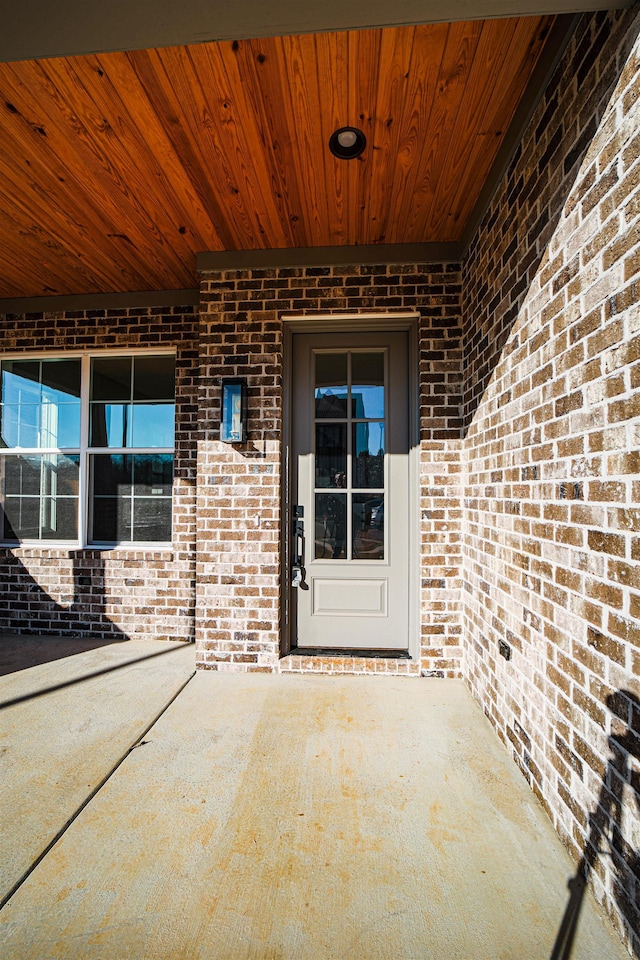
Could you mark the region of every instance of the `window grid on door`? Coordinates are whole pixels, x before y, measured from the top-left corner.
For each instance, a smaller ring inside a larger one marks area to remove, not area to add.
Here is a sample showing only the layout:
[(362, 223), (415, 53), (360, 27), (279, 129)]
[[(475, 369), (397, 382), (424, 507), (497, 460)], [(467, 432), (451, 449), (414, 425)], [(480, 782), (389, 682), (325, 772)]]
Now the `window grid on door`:
[(385, 559), (387, 552), (385, 540), (386, 473), (387, 375), (387, 350), (314, 351), (313, 442), (314, 464), (314, 502), (315, 560), (378, 561)]

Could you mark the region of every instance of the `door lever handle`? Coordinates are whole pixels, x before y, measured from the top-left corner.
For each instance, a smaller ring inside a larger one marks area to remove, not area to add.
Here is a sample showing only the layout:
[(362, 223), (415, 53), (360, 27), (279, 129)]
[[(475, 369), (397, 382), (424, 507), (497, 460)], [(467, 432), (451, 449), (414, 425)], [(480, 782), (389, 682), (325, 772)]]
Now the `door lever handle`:
[(304, 507), (301, 505), (294, 505), (293, 510), (292, 541), (291, 586), (297, 588), (303, 585), (305, 579), (304, 556), (305, 549), (304, 526)]

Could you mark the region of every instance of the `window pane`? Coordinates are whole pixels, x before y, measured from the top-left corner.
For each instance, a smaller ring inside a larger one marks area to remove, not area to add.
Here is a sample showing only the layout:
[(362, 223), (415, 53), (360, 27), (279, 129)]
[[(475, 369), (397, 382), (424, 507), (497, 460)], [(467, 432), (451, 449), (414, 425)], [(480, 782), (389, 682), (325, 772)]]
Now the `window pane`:
[(40, 496), (41, 458), (37, 456), (4, 456), (0, 459), (0, 463), (3, 473), (3, 494), (7, 496)]
[(80, 401), (76, 403), (62, 403), (58, 406), (44, 404), (43, 413), (43, 430), (41, 440), (41, 447), (76, 448), (80, 446), (80, 422), (81, 414)]
[(39, 404), (5, 404), (2, 408), (2, 446), (6, 448), (25, 447), (37, 448), (39, 445), (41, 408)]
[(134, 493), (135, 497), (144, 496), (156, 497), (163, 496), (170, 496), (172, 491), (173, 471), (173, 455), (137, 455), (133, 458), (134, 464), (133, 469)]
[(3, 493), (8, 496), (38, 496), (42, 495), (67, 496), (77, 496), (79, 473), (79, 456), (52, 455), (8, 455), (0, 458), (0, 471)]
[(152, 541), (169, 542), (171, 537), (173, 454), (126, 454), (103, 455), (99, 454), (92, 457), (92, 485), (93, 541), (106, 543)]
[(348, 393), (347, 380), (347, 353), (326, 354), (318, 353), (315, 358), (316, 367), (315, 384), (315, 414), (317, 418), (344, 418), (347, 414), (347, 397)]
[(347, 456), (347, 429), (346, 424), (327, 424), (322, 422), (316, 424), (315, 483), (317, 487), (346, 487)]
[(131, 498), (95, 497), (93, 503), (93, 542), (100, 543), (109, 543), (126, 542), (131, 540)]
[(95, 455), (91, 458), (92, 466), (92, 474), (93, 492), (95, 496), (130, 496), (132, 489), (132, 479), (133, 459), (132, 455)]
[(384, 422), (379, 422), (353, 424), (353, 488), (384, 488)]
[(79, 456), (51, 455), (41, 456), (34, 455), (20, 456), (8, 455), (0, 458), (0, 468), (5, 515), (3, 533), (4, 538), (10, 540), (43, 539), (77, 540), (78, 530)]
[(384, 560), (384, 497), (380, 495), (364, 495), (354, 494), (352, 523), (353, 545), (352, 555), (354, 560)]
[(5, 405), (0, 406), (0, 447), (5, 448), (10, 448), (18, 445), (19, 406)]
[(175, 358), (171, 356), (153, 356), (149, 357), (135, 356), (134, 362), (133, 401), (143, 401), (160, 400), (173, 401), (175, 390)]
[(25, 360), (2, 361), (1, 399), (3, 403), (16, 404), (26, 402), (39, 403), (41, 395), (40, 376), (40, 362)]
[(175, 408), (173, 403), (166, 404), (136, 404), (131, 408), (132, 412), (131, 442), (126, 445), (136, 447), (173, 447), (174, 441)]
[(91, 394), (90, 399), (94, 401), (130, 401), (132, 390), (131, 378), (132, 374), (132, 357), (113, 357), (111, 358), (94, 358), (91, 362)]
[(21, 404), (15, 408), (17, 427), (17, 446), (24, 447), (39, 447), (40, 437), (41, 406), (38, 404)]
[(131, 431), (131, 404), (117, 404), (91, 403), (91, 420), (90, 447), (124, 447), (132, 445), (128, 441)]
[(62, 361), (5, 361), (2, 365), (2, 396), (3, 402), (1, 422), (2, 446), (7, 447), (58, 448), (63, 447), (77, 448), (80, 444), (80, 360)]
[(72, 496), (77, 497), (79, 492), (80, 456), (69, 456), (55, 455), (47, 458), (50, 463), (55, 460), (57, 465), (57, 491), (60, 496)]
[(352, 353), (352, 415), (357, 418), (384, 418), (384, 353)]
[(134, 522), (133, 533), (133, 540), (138, 542), (143, 541), (162, 541), (167, 542), (171, 541), (171, 524), (172, 504), (170, 498), (134, 498), (133, 503)]
[(80, 447), (80, 403), (65, 403), (57, 406), (45, 398), (42, 404), (23, 403), (18, 406), (2, 406), (2, 447)]
[(347, 494), (316, 494), (315, 501), (316, 510), (315, 517), (315, 559), (345, 559), (347, 515), (346, 508)]
[(35, 414), (39, 419), (39, 429), (36, 427), (37, 442), (33, 444), (26, 444), (26, 431), (32, 432), (32, 427), (26, 422), (33, 412), (24, 406), (20, 408), (20, 446), (34, 445), (42, 448), (61, 447), (80, 447), (80, 402), (57, 405), (54, 401), (47, 397), (43, 397), (43, 405), (35, 409)]
[(72, 540), (77, 538), (78, 520), (78, 502), (76, 498), (64, 497), (53, 498), (47, 497), (42, 500), (42, 524), (41, 539)]
[(4, 501), (3, 536), (5, 540), (19, 541), (25, 539), (39, 539), (40, 497), (6, 497)]
[(77, 497), (79, 486), (79, 457), (66, 457), (62, 455), (49, 455), (41, 458), (41, 496), (68, 496)]
[(81, 361), (77, 359), (61, 360), (42, 360), (42, 372), (43, 396), (47, 396), (52, 402), (59, 403), (71, 402), (80, 398), (81, 384)]

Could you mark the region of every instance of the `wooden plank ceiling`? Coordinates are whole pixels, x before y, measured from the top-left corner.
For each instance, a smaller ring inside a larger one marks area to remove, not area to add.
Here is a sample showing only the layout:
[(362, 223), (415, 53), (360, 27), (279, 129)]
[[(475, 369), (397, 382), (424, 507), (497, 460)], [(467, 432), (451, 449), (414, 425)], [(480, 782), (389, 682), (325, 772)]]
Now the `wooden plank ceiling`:
[[(552, 25), (553, 17), (530, 17), (238, 41), (0, 64), (0, 298), (196, 287), (195, 254), (205, 251), (459, 240)], [(355, 161), (336, 160), (326, 148), (332, 131), (343, 125), (356, 125), (367, 135), (367, 150)]]

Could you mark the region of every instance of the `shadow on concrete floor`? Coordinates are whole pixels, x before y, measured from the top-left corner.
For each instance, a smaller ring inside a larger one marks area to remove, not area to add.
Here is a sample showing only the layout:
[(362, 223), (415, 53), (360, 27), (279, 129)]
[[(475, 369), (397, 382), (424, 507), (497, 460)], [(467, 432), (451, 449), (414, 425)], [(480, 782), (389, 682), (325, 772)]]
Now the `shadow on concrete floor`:
[(0, 759), (2, 788), (0, 798), (0, 903), (20, 885), (74, 819), (195, 671), (194, 645), (178, 641), (130, 641), (86, 649), (66, 658), (43, 663), (0, 678)]
[[(353, 678), (200, 673), (195, 675), (65, 830), (0, 911), (4, 960), (120, 960), (125, 956), (163, 960), (493, 960), (548, 960), (562, 917), (572, 865), (548, 819), (462, 682), (379, 677)], [(164, 657), (15, 706), (14, 736), (39, 722), (45, 734), (51, 716), (64, 719), (59, 748), (70, 757), (69, 728), (75, 733), (75, 755), (69, 759), (68, 781), (61, 777), (46, 736), (35, 744), (25, 732), (15, 770), (31, 767), (30, 791), (18, 782), (10, 815), (17, 816), (26, 805), (20, 799), (49, 791), (48, 810), (67, 795), (71, 780), (81, 788), (93, 781), (87, 766), (110, 747), (109, 723), (117, 730), (124, 709), (140, 714), (142, 689), (158, 693), (181, 658)], [(627, 955), (586, 891), (571, 960), (622, 960)], [(95, 726), (98, 705), (103, 713), (94, 750), (87, 749), (88, 722)], [(19, 853), (18, 831), (10, 840)]]
[(95, 639), (75, 637), (66, 637), (14, 634), (0, 634), (0, 677), (41, 664), (71, 657), (88, 650), (93, 650), (117, 642), (127, 642), (128, 638), (124, 636), (113, 639)]

